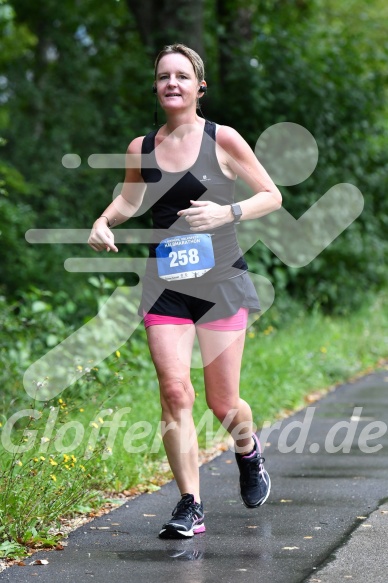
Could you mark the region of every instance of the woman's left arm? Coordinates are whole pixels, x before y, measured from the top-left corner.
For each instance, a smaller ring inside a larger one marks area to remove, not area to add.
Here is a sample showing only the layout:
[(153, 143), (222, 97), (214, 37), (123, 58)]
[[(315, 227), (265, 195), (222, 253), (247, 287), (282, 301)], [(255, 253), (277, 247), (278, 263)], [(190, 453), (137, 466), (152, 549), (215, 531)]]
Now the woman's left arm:
[[(246, 220), (258, 218), (279, 209), (282, 203), (282, 196), (279, 190), (257, 158), (248, 144), (237, 131), (227, 126), (221, 126), (217, 133), (217, 157), (221, 167), (226, 175), (241, 178), (252, 190), (254, 194), (249, 198), (239, 202), (242, 214), (240, 220)], [(184, 217), (189, 224), (192, 231), (201, 231), (235, 221), (230, 204), (221, 205), (208, 201), (198, 201), (191, 201), (192, 207), (177, 212), (179, 216)]]

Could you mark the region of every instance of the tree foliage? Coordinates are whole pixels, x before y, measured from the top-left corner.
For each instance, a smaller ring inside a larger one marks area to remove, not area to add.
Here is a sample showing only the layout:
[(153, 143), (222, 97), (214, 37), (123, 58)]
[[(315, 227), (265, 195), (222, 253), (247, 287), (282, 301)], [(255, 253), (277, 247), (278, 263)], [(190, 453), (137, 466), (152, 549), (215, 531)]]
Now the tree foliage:
[[(297, 218), (336, 182), (352, 182), (363, 192), (366, 207), (360, 218), (308, 267), (298, 270), (287, 268), (260, 243), (249, 254), (249, 267), (269, 276), (277, 289), (284, 289), (311, 304), (351, 306), (360, 300), (364, 288), (376, 288), (386, 282), (387, 174), (387, 94), (388, 44), (385, 35), (388, 13), (384, 0), (374, 0), (367, 4), (359, 0), (260, 0), (200, 0), (193, 2), (110, 0), (104, 3), (93, 0), (46, 0), (38, 5), (27, 0), (0, 0), (0, 134), (6, 138), (1, 164), (0, 221), (2, 244), (7, 253), (1, 267), (4, 292), (14, 297), (31, 284), (55, 291), (76, 287), (81, 298), (88, 275), (64, 273), (63, 262), (70, 252), (79, 256), (93, 254), (84, 246), (29, 246), (23, 237), (28, 228), (89, 228), (95, 216), (108, 204), (116, 184), (122, 180), (122, 170), (98, 170), (88, 167), (88, 155), (99, 152), (123, 153), (132, 138), (152, 130), (154, 99), (151, 92), (154, 57), (163, 44), (178, 41), (192, 46), (205, 56), (209, 94), (202, 100), (204, 116), (237, 129), (253, 147), (264, 129), (283, 120), (299, 123), (316, 137), (320, 153), (318, 168), (308, 180), (298, 186), (282, 188), (285, 208)], [(82, 158), (80, 168), (69, 169), (62, 166), (62, 156), (74, 152)], [(141, 225), (144, 217), (133, 220)]]

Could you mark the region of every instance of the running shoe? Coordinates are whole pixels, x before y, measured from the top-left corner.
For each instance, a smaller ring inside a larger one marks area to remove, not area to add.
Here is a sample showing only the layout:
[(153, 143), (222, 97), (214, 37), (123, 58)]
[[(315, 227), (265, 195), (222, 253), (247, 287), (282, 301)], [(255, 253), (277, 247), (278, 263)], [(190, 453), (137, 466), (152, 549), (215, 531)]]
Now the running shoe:
[(159, 538), (188, 538), (205, 531), (203, 505), (202, 503), (195, 503), (193, 494), (184, 494), (172, 512), (172, 519), (165, 523), (159, 533)]
[(260, 442), (255, 434), (252, 435), (255, 445), (252, 453), (244, 456), (237, 453), (235, 455), (240, 472), (240, 487), (242, 500), (246, 507), (251, 508), (255, 508), (260, 506), (265, 503), (270, 493), (271, 481), (268, 473), (264, 468), (264, 459), (261, 454)]

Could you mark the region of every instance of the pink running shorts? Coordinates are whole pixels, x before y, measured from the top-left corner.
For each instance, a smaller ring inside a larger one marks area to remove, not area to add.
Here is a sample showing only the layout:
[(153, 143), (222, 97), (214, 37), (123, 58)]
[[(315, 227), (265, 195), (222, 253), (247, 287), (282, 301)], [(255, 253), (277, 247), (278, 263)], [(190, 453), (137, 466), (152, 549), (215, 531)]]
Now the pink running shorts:
[[(224, 318), (197, 325), (198, 327), (211, 330), (222, 331), (242, 330), (247, 327), (248, 314), (249, 310), (246, 308), (240, 308), (237, 313), (229, 317)], [(144, 322), (145, 328), (154, 325), (163, 325), (172, 324), (176, 325), (189, 324), (194, 324), (193, 320), (186, 318), (182, 318), (169, 316), (144, 313)]]

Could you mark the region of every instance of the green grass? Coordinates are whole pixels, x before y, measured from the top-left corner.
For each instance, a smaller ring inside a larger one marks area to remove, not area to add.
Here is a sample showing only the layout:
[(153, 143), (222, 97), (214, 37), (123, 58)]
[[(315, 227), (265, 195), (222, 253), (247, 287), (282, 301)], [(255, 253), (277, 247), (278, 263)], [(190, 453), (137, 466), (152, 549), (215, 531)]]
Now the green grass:
[[(309, 314), (300, 309), (285, 326), (271, 324), (270, 313), (259, 319), (248, 331), (243, 360), (241, 379), (241, 395), (251, 406), (255, 424), (260, 428), (264, 422), (273, 422), (275, 419), (307, 405), (309, 401), (308, 396), (312, 393), (323, 393), (339, 383), (343, 382), (368, 369), (378, 367), (379, 361), (388, 358), (388, 293), (384, 291), (369, 301), (358, 311), (346, 317), (330, 317), (317, 310)], [(197, 372), (199, 394), (196, 405), (197, 419), (205, 408), (202, 388)], [(215, 429), (220, 426), (215, 423)]]
[[(65, 391), (62, 395), (45, 404), (31, 402), (21, 389), (21, 380), (16, 373), (24, 371), (8, 358), (8, 365), (15, 373), (4, 386), (5, 399), (1, 418), (0, 556), (22, 555), (26, 548), (56, 545), (55, 530), (50, 530), (62, 516), (90, 510), (101, 504), (100, 490), (125, 491), (140, 485), (145, 490), (155, 490), (170, 475), (162, 464), (166, 457), (157, 432), (160, 413), (158, 386), (146, 343), (144, 331), (139, 331), (126, 346)], [(305, 405), (307, 395), (314, 391), (325, 390), (362, 372), (388, 357), (388, 290), (365, 303), (362, 309), (346, 317), (333, 318), (318, 311), (307, 313), (299, 308), (282, 327), (280, 319), (264, 315), (248, 330), (241, 377), (241, 395), (251, 404), (255, 423), (260, 428), (264, 421), (272, 422), (280, 416)], [(194, 411), (195, 422), (199, 423), (206, 411), (201, 368), (192, 368), (192, 379), (197, 395)], [(199, 433), (200, 447), (210, 447), (212, 438), (219, 428), (219, 423), (209, 415), (207, 428)], [(7, 419), (18, 412), (20, 416), (7, 437)], [(139, 448), (137, 452), (131, 451), (129, 446)]]
[(345, 318), (325, 316), (317, 311), (306, 315), (301, 313), (284, 329), (265, 328), (260, 324), (248, 336), (244, 358), (242, 380), (242, 394), (251, 404), (255, 420), (259, 426), (266, 420), (272, 420), (282, 412), (296, 409), (306, 404), (306, 397), (311, 391), (325, 390), (371, 367), (376, 367), (380, 359), (388, 358), (388, 298), (386, 293), (382, 293), (359, 311)]

